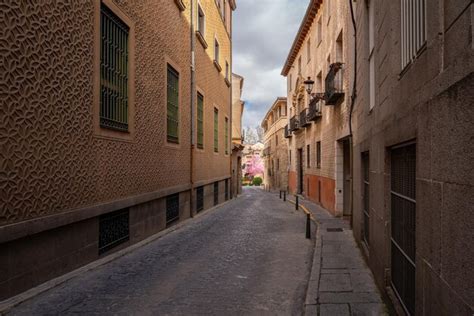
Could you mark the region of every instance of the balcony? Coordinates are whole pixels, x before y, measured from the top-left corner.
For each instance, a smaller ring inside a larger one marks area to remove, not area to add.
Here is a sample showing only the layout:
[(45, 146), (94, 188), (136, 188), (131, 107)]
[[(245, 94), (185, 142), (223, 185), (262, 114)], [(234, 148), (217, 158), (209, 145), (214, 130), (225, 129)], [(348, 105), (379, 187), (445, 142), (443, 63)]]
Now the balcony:
[(299, 122), (301, 127), (305, 127), (309, 125), (311, 125), (311, 120), (310, 122), (307, 118), (307, 109), (305, 108), (300, 112), (299, 119), (300, 117)]
[(299, 124), (297, 116), (293, 116), (290, 120), (290, 124), (289, 128), (290, 132), (299, 130), (300, 127)]
[(284, 132), (284, 136), (285, 138), (289, 138), (293, 136), (292, 135), (289, 129), (289, 126), (287, 125), (286, 124)]
[(318, 98), (313, 98), (311, 102), (310, 103), (307, 116), (307, 119), (311, 121), (315, 121), (319, 118), (322, 117), (322, 100)]
[(344, 98), (343, 83), (343, 76), (344, 72), (342, 67), (342, 63), (337, 62), (330, 65), (330, 69), (325, 79), (325, 97), (326, 105), (335, 105), (339, 103)]

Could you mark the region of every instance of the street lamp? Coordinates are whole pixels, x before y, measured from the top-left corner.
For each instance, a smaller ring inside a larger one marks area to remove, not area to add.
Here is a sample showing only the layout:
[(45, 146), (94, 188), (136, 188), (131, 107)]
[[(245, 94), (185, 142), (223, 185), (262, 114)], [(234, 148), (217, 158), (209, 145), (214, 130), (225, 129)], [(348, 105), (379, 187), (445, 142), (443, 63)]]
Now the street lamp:
[(304, 81), (304, 82), (306, 89), (307, 93), (310, 95), (311, 95), (311, 91), (313, 90), (314, 85), (314, 81), (310, 79), (312, 78), (310, 77), (308, 77), (308, 79)]

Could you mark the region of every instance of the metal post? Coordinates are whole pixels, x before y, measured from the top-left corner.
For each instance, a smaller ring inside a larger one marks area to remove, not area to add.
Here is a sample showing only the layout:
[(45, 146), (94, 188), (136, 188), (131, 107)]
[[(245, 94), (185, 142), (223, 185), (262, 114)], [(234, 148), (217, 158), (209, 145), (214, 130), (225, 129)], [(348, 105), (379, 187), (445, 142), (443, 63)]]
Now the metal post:
[(283, 194), (283, 201), (286, 201), (286, 191), (284, 191)]
[(307, 213), (306, 228), (306, 237), (307, 239), (311, 239), (311, 233), (310, 229), (311, 231), (310, 215), (311, 214)]
[(299, 199), (298, 195), (295, 195), (296, 202), (295, 205), (295, 209), (298, 210), (299, 208)]

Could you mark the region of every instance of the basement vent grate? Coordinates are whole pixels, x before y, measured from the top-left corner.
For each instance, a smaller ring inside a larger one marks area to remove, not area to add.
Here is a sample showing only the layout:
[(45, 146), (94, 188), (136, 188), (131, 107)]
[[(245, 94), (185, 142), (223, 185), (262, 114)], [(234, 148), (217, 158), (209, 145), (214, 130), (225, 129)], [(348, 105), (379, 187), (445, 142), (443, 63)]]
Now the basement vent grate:
[(327, 232), (343, 232), (343, 229), (341, 228), (327, 228)]

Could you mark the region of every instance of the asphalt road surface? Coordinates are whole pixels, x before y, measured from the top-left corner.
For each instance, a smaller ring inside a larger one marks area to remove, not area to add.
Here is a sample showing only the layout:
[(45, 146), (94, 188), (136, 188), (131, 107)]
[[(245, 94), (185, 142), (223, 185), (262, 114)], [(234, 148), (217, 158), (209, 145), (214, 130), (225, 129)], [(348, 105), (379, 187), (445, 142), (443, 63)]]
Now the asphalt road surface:
[(277, 196), (256, 188), (246, 188), (240, 197), (190, 220), (182, 227), (124, 256), (72, 279), (23, 303), (10, 311), (10, 315), (65, 315), (70, 314), (99, 315), (302, 315), (312, 255), (313, 241), (305, 239), (305, 218), (302, 212), (295, 212), (290, 204), (282, 202)]

